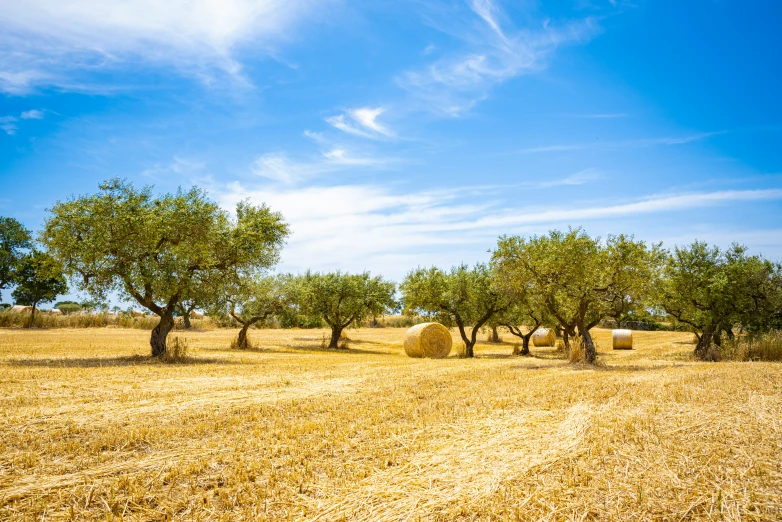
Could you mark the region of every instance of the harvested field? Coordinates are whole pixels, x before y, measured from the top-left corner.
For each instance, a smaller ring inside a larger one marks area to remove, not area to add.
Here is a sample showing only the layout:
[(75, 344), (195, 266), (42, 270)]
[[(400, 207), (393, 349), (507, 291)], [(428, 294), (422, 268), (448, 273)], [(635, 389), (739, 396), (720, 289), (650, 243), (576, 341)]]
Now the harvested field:
[(634, 351), (612, 351), (610, 330), (595, 330), (600, 366), (569, 365), (553, 348), (532, 348), (532, 357), (512, 357), (512, 336), (504, 333), (505, 344), (478, 344), (475, 359), (410, 359), (403, 351), (405, 328), (349, 330), (350, 350), (322, 350), (323, 330), (250, 330), (251, 342), (264, 348), (242, 352), (226, 348), (237, 330), (175, 332), (189, 342), (192, 356), (181, 364), (164, 364), (148, 359), (148, 332), (133, 329), (97, 328), (58, 330), (0, 329), (0, 416), (0, 520), (442, 520), (782, 520), (782, 365), (778, 363), (704, 363), (691, 361), (693, 335), (674, 332), (634, 332)]

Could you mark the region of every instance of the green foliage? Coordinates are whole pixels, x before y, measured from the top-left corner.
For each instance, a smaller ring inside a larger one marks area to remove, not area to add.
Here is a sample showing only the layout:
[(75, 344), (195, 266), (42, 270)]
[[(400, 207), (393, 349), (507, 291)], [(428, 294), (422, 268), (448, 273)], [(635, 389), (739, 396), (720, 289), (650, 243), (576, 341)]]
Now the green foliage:
[(396, 307), (394, 296), (396, 287), (394, 283), (383, 280), (380, 276), (371, 277), (369, 273), (349, 274), (340, 272), (320, 273), (308, 271), (305, 275), (287, 278), (291, 293), (298, 314), (304, 317), (320, 316), (332, 330), (332, 336), (329, 348), (338, 348), (339, 339), (343, 330), (373, 316), (380, 315)]
[(644, 306), (664, 254), (659, 245), (649, 246), (628, 236), (609, 236), (603, 244), (599, 238), (591, 238), (581, 229), (571, 229), (566, 233), (554, 230), (547, 235), (524, 238), (519, 236), (501, 237), (493, 257), (494, 266), (501, 276), (517, 293), (529, 295), (553, 316), (569, 336), (579, 335), (583, 339), (586, 362), (595, 362), (596, 353), (589, 330), (607, 316), (620, 317)]
[(25, 250), (32, 248), (31, 233), (23, 225), (13, 218), (0, 217), (0, 297), (2, 296), (1, 292), (14, 282), (17, 266)]
[(68, 291), (67, 283), (60, 264), (47, 253), (34, 250), (23, 257), (18, 261), (15, 277), (16, 286), (12, 294), (17, 303), (32, 306), (33, 310), (30, 316), (29, 327), (33, 324), (35, 313), (35, 308), (40, 304), (54, 301), (57, 296)]
[(78, 303), (73, 301), (61, 301), (56, 303), (54, 307), (60, 310), (64, 315), (68, 315), (80, 312), (82, 310), (82, 306)]
[[(412, 314), (433, 315), (446, 325), (452, 320), (458, 327), (465, 346), (466, 357), (473, 357), (478, 330), (495, 315), (508, 309), (512, 303), (509, 294), (498, 285), (490, 268), (484, 264), (478, 264), (473, 268), (463, 265), (451, 268), (450, 272), (446, 272), (436, 267), (420, 268), (409, 273), (401, 286), (406, 313)], [(470, 337), (466, 332), (466, 328), (469, 324), (473, 327)]]
[(289, 229), (280, 216), (263, 205), (256, 207), (242, 201), (238, 206), (235, 221), (197, 187), (154, 197), (149, 186), (139, 189), (124, 180), (113, 179), (100, 185), (99, 192), (55, 204), (45, 225), (41, 238), (53, 254), (63, 262), (67, 275), (77, 276), (78, 289), (88, 291), (97, 301), (103, 301), (112, 292), (118, 292), (122, 298), (133, 300), (162, 318), (153, 332), (151, 343), (153, 356), (165, 353), (165, 339), (173, 324), (173, 313), (182, 301), (203, 298), (202, 293), (268, 268), (276, 262)]
[(89, 299), (85, 299), (78, 303), (81, 309), (88, 312), (93, 312), (97, 310), (105, 311), (109, 308), (108, 304), (104, 301), (100, 300)]
[(291, 294), (291, 276), (267, 276), (265, 277), (249, 277), (236, 281), (231, 285), (226, 285), (215, 294), (216, 298), (212, 301), (211, 308), (216, 315), (227, 315), (243, 326), (234, 344), (237, 348), (248, 348), (247, 331), (250, 326), (264, 322), (283, 315), (291, 308), (293, 301)]
[(667, 314), (696, 334), (699, 340), (694, 353), (701, 358), (708, 358), (712, 343), (721, 346), (723, 333), (732, 339), (734, 326), (740, 324), (752, 331), (766, 331), (778, 324), (782, 291), (780, 266), (757, 256), (748, 256), (745, 247), (735, 244), (724, 251), (715, 246), (710, 248), (705, 242), (696, 241), (686, 248), (676, 248), (665, 264), (661, 281), (657, 289), (657, 299)]

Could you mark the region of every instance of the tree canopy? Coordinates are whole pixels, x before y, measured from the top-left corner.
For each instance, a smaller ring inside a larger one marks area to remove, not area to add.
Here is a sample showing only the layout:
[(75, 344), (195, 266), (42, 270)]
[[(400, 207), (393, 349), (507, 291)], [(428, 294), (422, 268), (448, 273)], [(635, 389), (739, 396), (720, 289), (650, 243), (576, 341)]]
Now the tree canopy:
[(397, 306), (394, 298), (396, 287), (393, 282), (385, 281), (379, 276), (372, 277), (369, 273), (351, 274), (339, 272), (322, 273), (309, 271), (304, 274), (290, 279), (292, 290), (299, 313), (308, 316), (319, 316), (328, 324), (332, 331), (329, 348), (338, 348), (339, 340), (344, 329), (370, 317), (383, 314)]
[(698, 340), (694, 355), (707, 359), (712, 343), (720, 346), (723, 333), (733, 338), (733, 327), (739, 323), (750, 329), (768, 329), (778, 320), (780, 295), (780, 267), (757, 256), (748, 256), (745, 247), (735, 244), (725, 250), (697, 241), (686, 247), (676, 248), (666, 261), (656, 295), (658, 301), (667, 314), (696, 334)]
[(7, 217), (0, 217), (0, 299), (2, 296), (2, 290), (7, 289), (9, 285), (13, 283), (16, 274), (17, 264), (26, 250), (32, 248), (32, 237), (30, 232), (20, 223), (16, 219)]
[(267, 276), (265, 277), (251, 277), (237, 282), (233, 285), (222, 289), (211, 308), (218, 313), (226, 314), (242, 325), (236, 341), (236, 348), (245, 349), (249, 347), (247, 335), (248, 329), (255, 324), (285, 313), (292, 303), (290, 276)]
[(68, 291), (67, 283), (60, 264), (47, 253), (34, 250), (30, 253), (25, 255), (18, 261), (15, 279), (16, 286), (11, 294), (17, 303), (33, 307), (28, 326), (33, 326), (36, 308), (40, 304), (54, 301), (60, 295)]
[[(479, 329), (494, 316), (508, 309), (511, 304), (511, 297), (497, 285), (491, 269), (486, 264), (479, 264), (472, 268), (465, 265), (457, 266), (446, 272), (436, 267), (420, 268), (409, 273), (401, 286), (405, 310), (409, 312), (436, 315), (444, 322), (456, 323), (465, 346), (465, 356), (474, 357), (474, 347)], [(466, 330), (467, 326), (473, 326), (469, 337)]]
[(584, 344), (586, 362), (595, 362), (596, 353), (590, 330), (608, 315), (622, 315), (642, 303), (662, 259), (662, 252), (659, 245), (649, 246), (628, 236), (609, 236), (603, 244), (599, 238), (592, 238), (580, 229), (572, 229), (567, 232), (553, 231), (546, 235), (526, 238), (518, 236), (502, 236), (492, 258), (498, 273), (520, 292), (528, 292), (540, 299), (568, 336), (580, 335)]
[(101, 184), (96, 194), (78, 197), (54, 204), (40, 239), (62, 263), (67, 274), (74, 277), (78, 287), (101, 301), (114, 291), (124, 298), (131, 299), (159, 316), (160, 321), (153, 331), (150, 342), (153, 356), (164, 355), (166, 348), (166, 336), (174, 326), (173, 314), (182, 301), (197, 298), (213, 279), (227, 281), (263, 271), (275, 264), (289, 230), (281, 216), (264, 205), (256, 206), (241, 201), (237, 206), (235, 219), (213, 202), (198, 187), (155, 196), (149, 186), (138, 189), (131, 183), (115, 178)]

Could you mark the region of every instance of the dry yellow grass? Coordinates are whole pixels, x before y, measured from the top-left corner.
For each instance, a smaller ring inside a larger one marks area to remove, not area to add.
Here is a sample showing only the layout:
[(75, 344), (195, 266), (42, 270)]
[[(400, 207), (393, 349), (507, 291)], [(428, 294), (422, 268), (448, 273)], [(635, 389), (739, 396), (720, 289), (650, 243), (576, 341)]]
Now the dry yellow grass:
[(569, 365), (550, 349), (533, 349), (533, 358), (510, 357), (512, 344), (478, 345), (476, 359), (425, 360), (405, 357), (402, 347), (405, 328), (349, 331), (351, 351), (321, 351), (322, 330), (253, 330), (250, 337), (265, 350), (231, 351), (226, 348), (237, 331), (177, 332), (189, 342), (191, 357), (184, 364), (166, 365), (146, 359), (148, 332), (108, 328), (34, 331), (0, 330), (0, 416), (0, 519), (5, 520), (489, 520), (782, 520), (782, 365), (775, 363), (701, 363), (690, 361), (692, 335), (672, 332), (634, 332), (634, 351), (613, 352), (610, 330), (595, 330), (601, 366)]

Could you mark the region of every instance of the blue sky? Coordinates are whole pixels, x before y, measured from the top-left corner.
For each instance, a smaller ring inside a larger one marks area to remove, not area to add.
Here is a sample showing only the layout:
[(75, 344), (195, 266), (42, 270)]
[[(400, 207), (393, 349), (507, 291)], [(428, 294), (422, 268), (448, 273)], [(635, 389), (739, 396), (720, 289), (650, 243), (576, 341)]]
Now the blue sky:
[(100, 181), (117, 175), (165, 191), (197, 183), (228, 208), (247, 197), (281, 211), (294, 229), (279, 269), (366, 270), (399, 280), (416, 265), (485, 261), (499, 234), (530, 234), (581, 225), (593, 236), (624, 232), (671, 247), (698, 239), (722, 245), (737, 241), (772, 259), (782, 259), (782, 105), (779, 94), (782, 77), (782, 2), (573, 0), (552, 2), (484, 0), (238, 0), (0, 1), (0, 215), (13, 216), (37, 230), (54, 200), (94, 191)]

